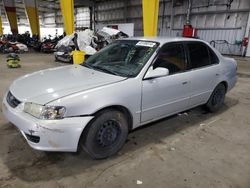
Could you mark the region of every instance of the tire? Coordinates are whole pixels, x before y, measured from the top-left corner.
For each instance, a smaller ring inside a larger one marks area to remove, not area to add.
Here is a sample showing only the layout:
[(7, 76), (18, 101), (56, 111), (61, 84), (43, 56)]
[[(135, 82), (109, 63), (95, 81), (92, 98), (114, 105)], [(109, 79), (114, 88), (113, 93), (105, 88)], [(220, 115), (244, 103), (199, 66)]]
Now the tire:
[(109, 157), (117, 153), (121, 149), (125, 142), (127, 138), (128, 132), (128, 124), (126, 116), (122, 112), (114, 110), (105, 110), (97, 115), (94, 120), (90, 123), (84, 133), (80, 142), (80, 146), (94, 159), (104, 159)]
[(219, 110), (222, 106), (224, 102), (226, 92), (226, 88), (225, 88), (224, 84), (220, 83), (214, 90), (207, 103), (206, 104), (207, 109), (211, 112), (215, 112)]

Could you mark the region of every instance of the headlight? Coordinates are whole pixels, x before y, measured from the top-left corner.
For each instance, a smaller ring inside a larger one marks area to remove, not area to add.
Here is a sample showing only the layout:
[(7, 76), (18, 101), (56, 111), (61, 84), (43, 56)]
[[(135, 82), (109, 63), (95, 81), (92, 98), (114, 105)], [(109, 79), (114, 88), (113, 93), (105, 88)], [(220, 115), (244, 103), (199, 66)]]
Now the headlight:
[(61, 119), (63, 118), (66, 111), (66, 108), (62, 106), (46, 106), (33, 103), (29, 102), (26, 102), (24, 105), (24, 112), (25, 112), (37, 118), (42, 119), (46, 119), (50, 120), (57, 119)]

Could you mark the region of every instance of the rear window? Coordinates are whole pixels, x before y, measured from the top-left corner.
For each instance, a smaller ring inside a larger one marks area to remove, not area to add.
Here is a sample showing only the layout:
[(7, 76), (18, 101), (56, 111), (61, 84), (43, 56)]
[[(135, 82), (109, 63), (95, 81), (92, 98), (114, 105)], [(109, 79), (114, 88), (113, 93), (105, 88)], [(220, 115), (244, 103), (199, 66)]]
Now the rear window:
[(217, 56), (212, 49), (208, 47), (209, 53), (211, 64), (218, 64), (219, 62), (219, 60)]
[(209, 52), (207, 46), (204, 44), (200, 42), (190, 42), (192, 43), (188, 43), (187, 46), (189, 53), (189, 55), (191, 66), (192, 69), (197, 68), (203, 67), (209, 65), (211, 65)]

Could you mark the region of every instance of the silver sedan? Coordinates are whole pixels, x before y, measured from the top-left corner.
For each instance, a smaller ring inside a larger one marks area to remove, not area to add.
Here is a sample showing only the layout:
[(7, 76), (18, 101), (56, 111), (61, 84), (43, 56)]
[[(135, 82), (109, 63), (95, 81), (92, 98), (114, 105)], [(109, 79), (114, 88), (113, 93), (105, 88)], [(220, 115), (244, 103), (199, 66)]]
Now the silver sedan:
[(237, 65), (234, 59), (224, 57), (207, 43), (201, 40), (184, 38), (168, 38), (135, 38), (120, 40), (114, 42), (92, 56), (80, 65), (73, 65), (45, 70), (26, 75), (13, 82), (3, 100), (3, 111), (6, 118), (18, 128), (31, 147), (35, 149), (47, 151), (76, 151), (81, 147), (94, 158), (99, 159), (106, 158), (116, 153), (124, 144), (129, 131), (143, 125), (194, 107), (200, 105), (205, 105), (209, 111), (216, 112), (223, 104), (226, 92), (233, 88), (237, 79), (236, 75)]

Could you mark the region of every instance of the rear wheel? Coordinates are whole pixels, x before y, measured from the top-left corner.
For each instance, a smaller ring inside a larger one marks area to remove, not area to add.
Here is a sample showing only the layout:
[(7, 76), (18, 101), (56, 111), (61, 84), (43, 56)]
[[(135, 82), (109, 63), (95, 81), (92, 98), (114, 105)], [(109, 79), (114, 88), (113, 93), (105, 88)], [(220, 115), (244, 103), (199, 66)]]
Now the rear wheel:
[(82, 147), (89, 155), (95, 159), (103, 159), (113, 155), (119, 151), (124, 144), (126, 140), (128, 133), (128, 125), (126, 116), (122, 112), (115, 110), (106, 110), (97, 115), (97, 116), (90, 124), (84, 132), (83, 137), (81, 143), (80, 143)]
[(224, 84), (220, 83), (214, 90), (207, 103), (206, 102), (206, 107), (207, 107), (209, 111), (214, 112), (218, 111), (222, 106), (224, 102), (226, 92), (226, 88), (225, 88)]

